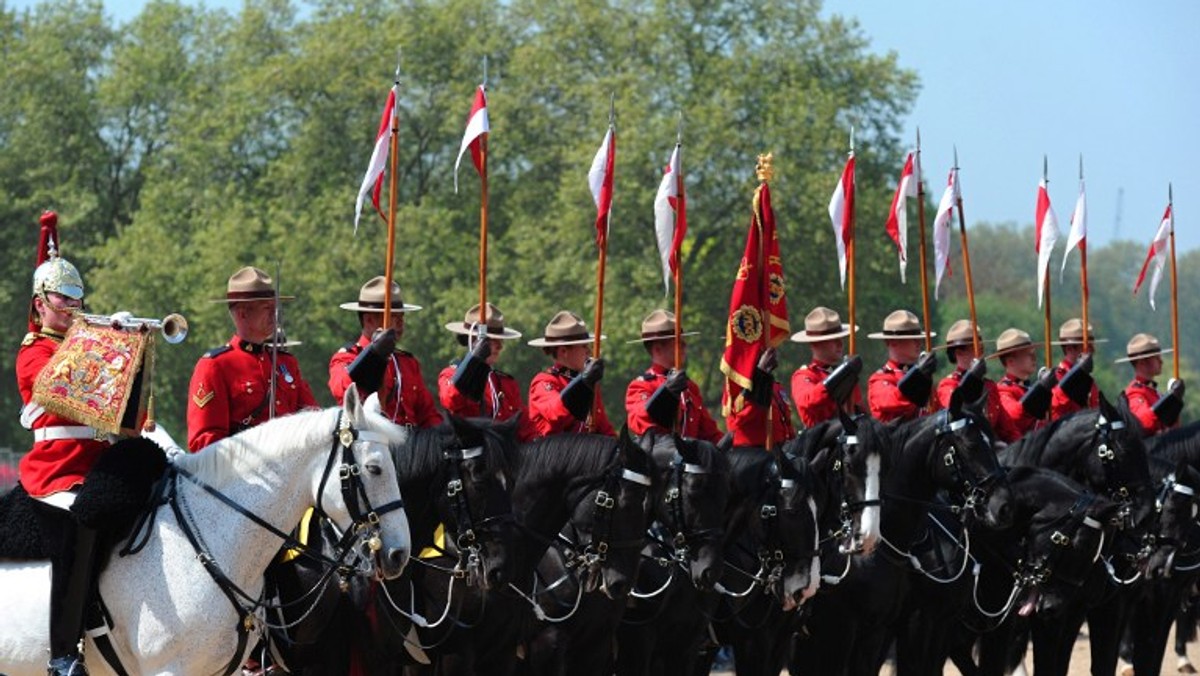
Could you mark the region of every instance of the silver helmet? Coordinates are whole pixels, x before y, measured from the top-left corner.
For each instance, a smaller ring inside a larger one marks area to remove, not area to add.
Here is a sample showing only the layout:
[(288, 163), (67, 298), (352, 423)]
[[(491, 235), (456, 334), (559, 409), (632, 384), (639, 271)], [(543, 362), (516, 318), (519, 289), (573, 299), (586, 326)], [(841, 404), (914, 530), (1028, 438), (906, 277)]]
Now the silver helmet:
[(84, 296), (84, 286), (82, 278), (75, 266), (65, 259), (59, 256), (51, 240), (49, 258), (35, 269), (33, 276), (32, 293), (33, 297), (45, 298), (47, 293), (54, 292), (72, 299), (81, 300)]

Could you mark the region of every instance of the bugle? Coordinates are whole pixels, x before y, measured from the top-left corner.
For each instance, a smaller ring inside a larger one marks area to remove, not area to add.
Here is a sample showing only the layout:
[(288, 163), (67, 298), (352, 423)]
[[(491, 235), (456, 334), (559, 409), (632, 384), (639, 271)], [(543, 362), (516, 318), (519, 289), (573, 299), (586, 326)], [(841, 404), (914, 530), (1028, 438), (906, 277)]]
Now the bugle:
[(181, 343), (186, 337), (188, 332), (188, 322), (182, 314), (172, 313), (161, 319), (132, 317), (123, 312), (115, 315), (104, 315), (77, 313), (76, 316), (89, 324), (101, 326), (110, 326), (117, 329), (133, 331), (144, 331), (159, 330), (165, 341), (171, 344)]

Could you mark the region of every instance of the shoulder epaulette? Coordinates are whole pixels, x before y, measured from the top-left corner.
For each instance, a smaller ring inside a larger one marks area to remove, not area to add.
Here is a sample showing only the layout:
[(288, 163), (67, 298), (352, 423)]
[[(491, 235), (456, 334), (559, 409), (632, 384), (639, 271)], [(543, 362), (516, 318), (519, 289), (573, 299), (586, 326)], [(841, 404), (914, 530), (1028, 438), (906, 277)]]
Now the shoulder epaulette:
[(414, 357), (413, 353), (400, 349), (395, 350), (395, 355), (401, 356)]
[(349, 341), (342, 346), (339, 351), (344, 352), (351, 352), (357, 345), (357, 341)]
[(37, 332), (28, 332), (24, 337), (21, 343), (22, 346), (26, 346), (30, 345), (41, 335)]
[(514, 378), (510, 374), (493, 368), (491, 372), (500, 377)]
[(232, 350), (231, 345), (224, 345), (207, 351), (201, 358), (214, 358)]
[(641, 379), (647, 381), (651, 381), (659, 377), (655, 373), (651, 371), (647, 371), (640, 376)]

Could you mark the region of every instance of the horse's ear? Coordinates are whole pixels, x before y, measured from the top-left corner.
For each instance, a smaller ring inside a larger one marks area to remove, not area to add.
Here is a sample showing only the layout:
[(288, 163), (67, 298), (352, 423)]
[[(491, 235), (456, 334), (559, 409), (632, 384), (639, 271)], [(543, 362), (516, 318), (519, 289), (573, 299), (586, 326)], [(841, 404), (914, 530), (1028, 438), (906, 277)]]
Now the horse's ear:
[(678, 434), (674, 432), (673, 437), (674, 444), (677, 451), (686, 462), (692, 463), (696, 462), (697, 454), (696, 445), (694, 442), (686, 440)]
[(1099, 392), (1099, 412), (1108, 420), (1122, 420), (1121, 413), (1107, 398), (1103, 392)]
[(363, 407), (357, 387), (352, 383), (347, 389), (343, 397), (342, 407), (346, 418), (352, 422), (356, 423), (362, 420), (363, 416)]
[(823, 447), (811, 458), (808, 461), (809, 468), (814, 472), (822, 474), (826, 472), (829, 468), (831, 463), (831, 451), (829, 447)]
[(722, 452), (728, 452), (733, 446), (733, 433), (728, 431), (717, 441), (716, 446), (717, 449)]
[(382, 408), (378, 392), (374, 392), (368, 396), (363, 404), (364, 410), (377, 414), (382, 415)]
[(948, 408), (948, 413), (951, 420), (962, 418), (963, 400), (963, 395), (958, 388), (955, 388), (951, 395)]
[(857, 427), (858, 425), (854, 417), (846, 413), (844, 409), (839, 408), (838, 413), (843, 430), (848, 435), (853, 435), (857, 433)]

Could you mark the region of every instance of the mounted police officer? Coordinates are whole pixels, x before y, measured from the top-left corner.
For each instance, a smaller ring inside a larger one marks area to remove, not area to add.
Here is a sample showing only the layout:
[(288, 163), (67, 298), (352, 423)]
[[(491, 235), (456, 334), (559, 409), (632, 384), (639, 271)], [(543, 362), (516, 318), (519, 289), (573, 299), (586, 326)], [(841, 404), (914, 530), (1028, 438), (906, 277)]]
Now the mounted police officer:
[(292, 301), (295, 296), (278, 296), (271, 277), (259, 268), (247, 266), (236, 271), (228, 280), (226, 297), (212, 302), (226, 303), (236, 331), (227, 344), (209, 351), (198, 360), (192, 375), (187, 405), (188, 449), (196, 452), (212, 443), (264, 422), (271, 418), (272, 364), (275, 365), (274, 392), (274, 414), (280, 416), (318, 406), (310, 388), (303, 377), (295, 356), (281, 350), (276, 354), (264, 344), (276, 339), (276, 301)]
[[(640, 436), (651, 429), (667, 432), (677, 430), (680, 435), (717, 443), (723, 435), (702, 400), (698, 386), (688, 378), (683, 366), (686, 362), (686, 341), (680, 344), (681, 363), (676, 363), (676, 319), (674, 313), (659, 309), (650, 313), (642, 322), (640, 338), (629, 342), (643, 344), (651, 359), (651, 366), (629, 384), (626, 394), (627, 424), (632, 434)], [(680, 341), (699, 332), (685, 332), (680, 334)]]
[[(1091, 374), (1093, 366), (1091, 352), (1083, 353), (1084, 336), (1083, 323), (1080, 318), (1071, 318), (1060, 326), (1058, 341), (1052, 343), (1061, 346), (1062, 360), (1055, 368), (1054, 372), (1058, 382), (1053, 391), (1050, 414), (1052, 421), (1086, 408), (1094, 408), (1099, 406), (1099, 391)], [(1107, 341), (1096, 339), (1094, 329), (1089, 322), (1087, 329), (1087, 342), (1090, 348), (1094, 343)]]
[(937, 366), (935, 354), (921, 352), (924, 334), (919, 320), (914, 313), (901, 309), (893, 312), (886, 317), (883, 323), (882, 331), (868, 334), (869, 339), (884, 340), (888, 354), (888, 359), (884, 366), (871, 375), (868, 382), (868, 403), (872, 416), (885, 423), (897, 420), (911, 420), (918, 417), (929, 402), (933, 386), (932, 378)]
[(388, 294), (386, 277), (378, 276), (369, 280), (361, 287), (357, 301), (339, 304), (341, 309), (358, 313), (360, 334), (357, 340), (348, 343), (332, 355), (329, 365), (329, 388), (335, 400), (340, 401), (351, 383), (355, 383), (363, 397), (378, 391), (382, 413), (396, 424), (427, 428), (436, 426), (442, 422), (442, 416), (435, 406), (433, 398), (423, 379), (419, 360), (411, 353), (397, 349), (396, 345), (403, 336), (406, 313), (422, 310), (421, 306), (407, 304), (402, 300), (400, 286), (393, 281), (390, 290), (390, 326), (383, 326), (384, 307)]
[(1165, 394), (1160, 394), (1154, 378), (1162, 373), (1162, 355), (1173, 352), (1173, 348), (1163, 349), (1155, 336), (1147, 333), (1140, 333), (1133, 336), (1128, 343), (1126, 357), (1114, 360), (1118, 363), (1130, 362), (1136, 374), (1123, 393), (1127, 400), (1130, 412), (1137, 418), (1142, 427), (1145, 436), (1152, 436), (1166, 431), (1178, 425), (1183, 406), (1184, 386), (1182, 379), (1172, 378), (1168, 383)]
[(96, 531), (81, 524), (70, 510), (89, 470), (110, 446), (110, 440), (67, 416), (49, 412), (33, 401), (33, 384), (59, 348), (76, 312), (84, 306), (84, 283), (77, 269), (55, 251), (57, 215), (47, 210), (42, 216), (43, 232), (48, 234), (49, 257), (37, 267), (33, 275), (30, 323), (33, 329), (23, 340), (15, 361), (17, 384), (24, 404), (20, 423), (34, 434), (34, 444), (19, 462), (19, 484), (33, 498), (37, 520), (51, 563), (50, 626), (49, 675), (87, 674), (79, 648), (85, 610), (94, 580)]
[(812, 427), (824, 421), (837, 418), (839, 408), (849, 403), (852, 411), (862, 411), (862, 395), (858, 380), (862, 367), (861, 357), (856, 356), (844, 361), (845, 338), (858, 328), (841, 323), (838, 313), (828, 308), (817, 306), (805, 317), (805, 329), (791, 336), (791, 341), (810, 345), (811, 361), (794, 372), (791, 379), (792, 398), (801, 421), (805, 427)]
[(448, 412), (461, 417), (485, 417), (504, 421), (518, 415), (517, 439), (522, 442), (530, 440), (534, 434), (517, 380), (511, 375), (498, 370), (495, 366), (506, 341), (521, 338), (520, 333), (505, 326), (504, 314), (494, 305), (488, 302), (486, 327), (482, 326), (478, 303), (467, 311), (463, 321), (447, 323), (445, 328), (456, 335), (459, 345), (467, 349), (464, 357), (443, 369), (438, 378), (439, 401)]
[(591, 358), (589, 346), (596, 339), (579, 315), (565, 310), (555, 314), (546, 326), (542, 337), (527, 342), (531, 346), (541, 348), (545, 354), (554, 360), (553, 365), (534, 376), (529, 389), (529, 415), (535, 429), (535, 436), (542, 437), (565, 433), (593, 433), (616, 437), (615, 432), (605, 410), (599, 386), (603, 376), (605, 361), (601, 358)]
[[(970, 320), (962, 319), (953, 323), (947, 332), (944, 345), (948, 359), (956, 368), (938, 383), (936, 392), (938, 404), (942, 408), (949, 407), (951, 397), (978, 359), (983, 359), (984, 336), (982, 330), (977, 331), (979, 338), (979, 350), (974, 349), (975, 335)], [(994, 429), (1001, 425), (1005, 415), (996, 382), (985, 376), (980, 376), (986, 398), (985, 415)], [(987, 368), (977, 366), (985, 373)]]
[(1016, 328), (1008, 328), (997, 337), (997, 351), (988, 357), (999, 359), (1006, 372), (997, 386), (1005, 416), (995, 428), (996, 438), (1006, 443), (1012, 443), (1028, 432), (1039, 427), (1045, 423), (1056, 379), (1053, 370), (1044, 369), (1031, 384), (1030, 379), (1037, 371), (1037, 349), (1041, 344), (1033, 343), (1029, 334)]

